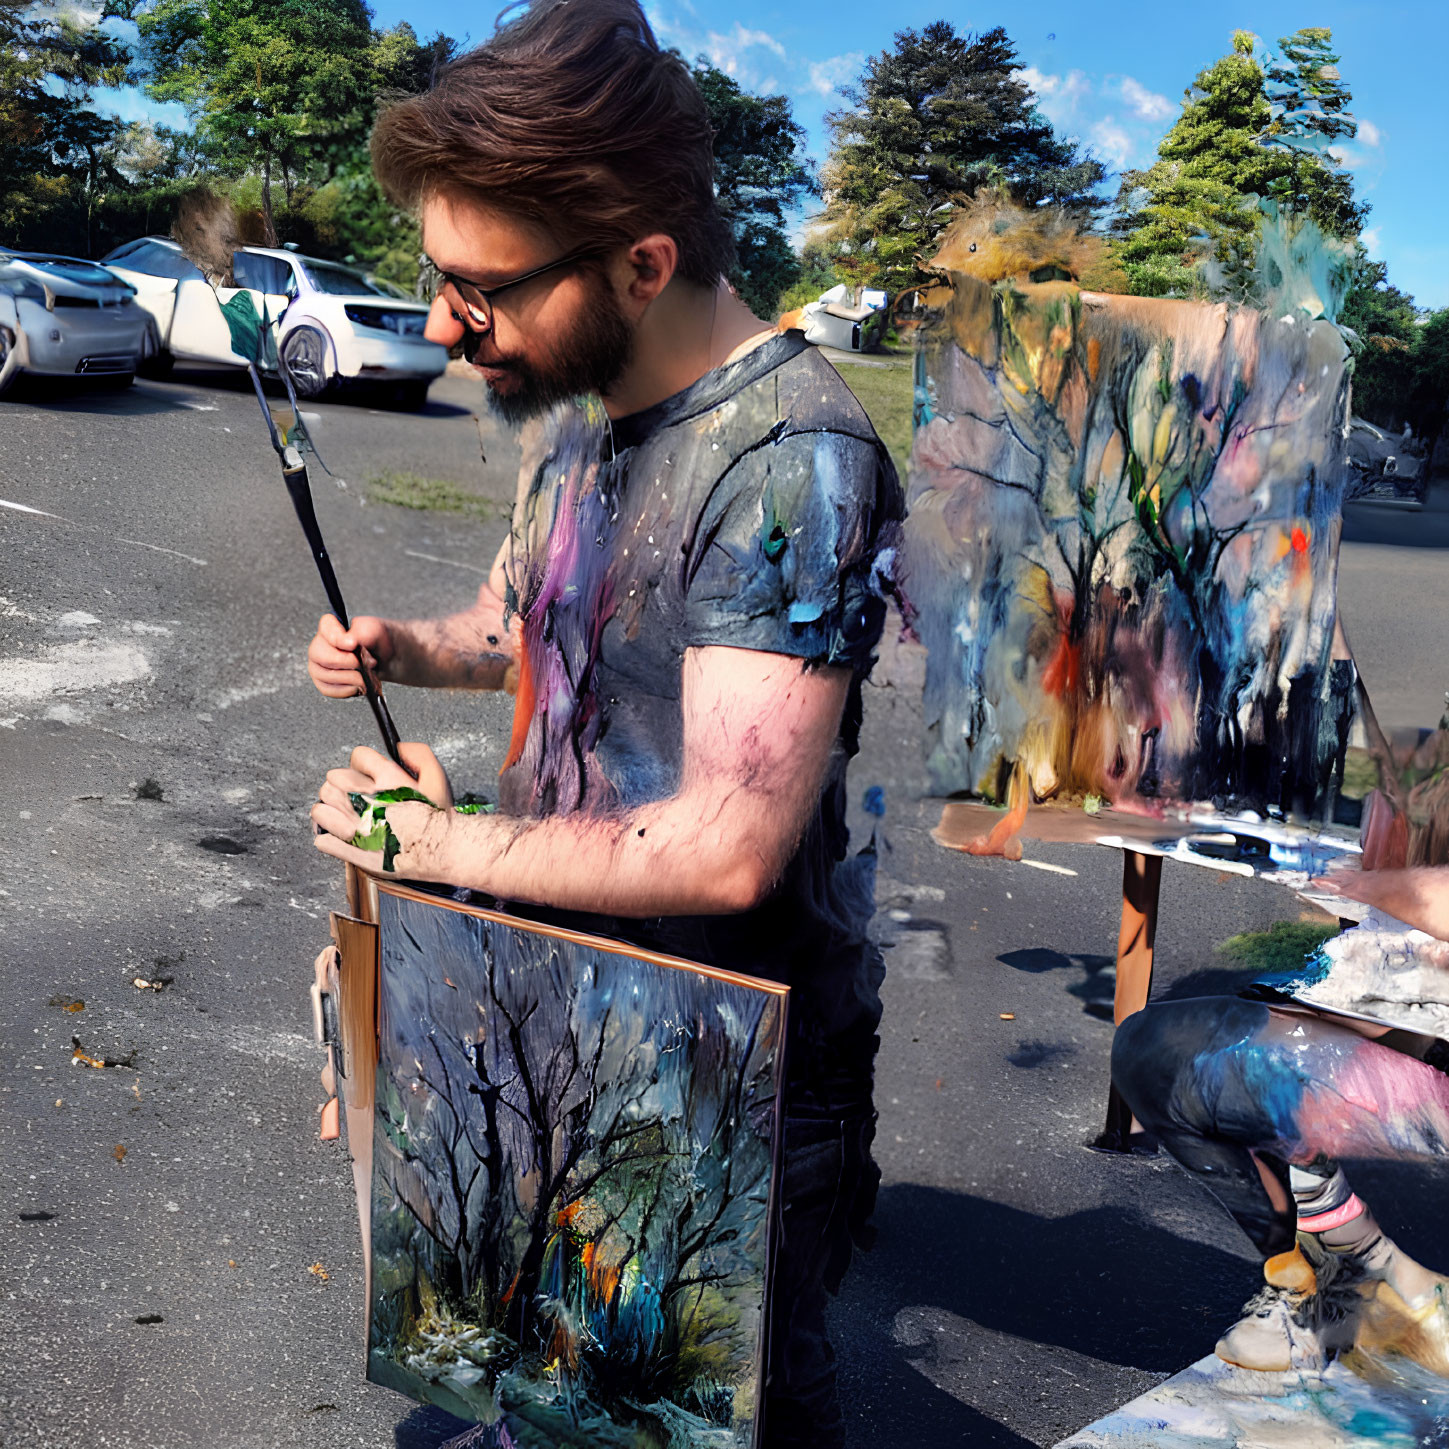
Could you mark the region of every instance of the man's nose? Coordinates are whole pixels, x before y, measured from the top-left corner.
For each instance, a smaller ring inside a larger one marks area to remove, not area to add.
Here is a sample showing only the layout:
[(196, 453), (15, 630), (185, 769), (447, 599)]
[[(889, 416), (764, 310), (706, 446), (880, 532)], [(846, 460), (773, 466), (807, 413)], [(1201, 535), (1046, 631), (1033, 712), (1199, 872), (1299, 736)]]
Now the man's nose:
[(440, 294), (432, 302), (424, 332), (425, 337), (451, 348), (461, 340), (465, 326), (456, 316), (446, 298)]

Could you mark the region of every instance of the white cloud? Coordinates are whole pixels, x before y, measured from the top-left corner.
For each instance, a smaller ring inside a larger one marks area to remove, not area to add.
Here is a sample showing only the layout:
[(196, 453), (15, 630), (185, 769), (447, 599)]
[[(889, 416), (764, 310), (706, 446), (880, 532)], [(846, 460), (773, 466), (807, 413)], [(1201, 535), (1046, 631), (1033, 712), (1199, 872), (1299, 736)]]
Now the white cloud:
[(1357, 126), (1357, 140), (1372, 148), (1376, 148), (1382, 143), (1382, 133), (1378, 127), (1368, 120), (1359, 120)]
[(645, 5), (646, 18), (662, 43), (678, 50), (690, 64), (700, 55), (745, 88), (760, 93), (776, 93), (780, 88), (777, 76), (768, 69), (774, 63), (791, 59), (783, 43), (767, 31), (748, 28), (738, 21), (726, 32), (711, 30), (703, 32), (687, 24), (678, 24), (653, 5)]
[(1043, 73), (1034, 67), (1028, 66), (1014, 71), (1014, 76), (1023, 83), (1039, 97), (1050, 94), (1061, 86), (1061, 76)]
[(1131, 76), (1122, 76), (1120, 83), (1121, 94), (1137, 116), (1150, 121), (1162, 121), (1170, 117), (1175, 109), (1167, 97), (1151, 91)]
[(1063, 75), (1044, 73), (1034, 67), (1025, 67), (1014, 72), (1015, 77), (1027, 86), (1035, 95), (1039, 109), (1055, 127), (1068, 126), (1076, 116), (1080, 105), (1091, 95), (1091, 82), (1082, 70), (1073, 70)]
[(1382, 259), (1381, 243), (1382, 239), (1380, 229), (1375, 226), (1362, 231), (1359, 238), (1371, 259), (1378, 260)]
[(830, 57), (822, 61), (809, 62), (806, 85), (807, 89), (827, 97), (834, 96), (842, 86), (854, 81), (864, 68), (865, 58), (864, 52), (850, 52)]
[(1124, 168), (1132, 158), (1135, 149), (1133, 139), (1117, 121), (1109, 117), (1097, 121), (1090, 127), (1089, 138), (1097, 154), (1110, 168), (1119, 169)]
[(785, 47), (766, 31), (748, 29), (737, 20), (728, 33), (711, 31), (706, 34), (702, 46), (703, 52), (715, 66), (737, 80), (753, 73), (751, 53), (766, 52), (782, 60), (787, 58)]

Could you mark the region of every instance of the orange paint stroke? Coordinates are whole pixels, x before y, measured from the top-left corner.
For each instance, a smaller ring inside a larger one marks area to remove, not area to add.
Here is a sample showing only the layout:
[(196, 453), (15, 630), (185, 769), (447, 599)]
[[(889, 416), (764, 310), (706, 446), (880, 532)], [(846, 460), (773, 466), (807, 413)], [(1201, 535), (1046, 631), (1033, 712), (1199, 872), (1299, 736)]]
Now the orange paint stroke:
[(956, 847), (959, 851), (977, 856), (997, 856), (1010, 860), (1021, 860), (1023, 852), (1022, 844), (1017, 834), (1027, 817), (1029, 794), (1022, 770), (1019, 766), (1012, 778), (1009, 794), (1009, 807), (1007, 812), (986, 835), (974, 837)]
[(518, 762), (522, 755), (535, 709), (535, 695), (531, 654), (526, 637), (520, 643), (518, 654), (519, 664), (512, 729), (508, 751), (500, 772), (500, 776)]

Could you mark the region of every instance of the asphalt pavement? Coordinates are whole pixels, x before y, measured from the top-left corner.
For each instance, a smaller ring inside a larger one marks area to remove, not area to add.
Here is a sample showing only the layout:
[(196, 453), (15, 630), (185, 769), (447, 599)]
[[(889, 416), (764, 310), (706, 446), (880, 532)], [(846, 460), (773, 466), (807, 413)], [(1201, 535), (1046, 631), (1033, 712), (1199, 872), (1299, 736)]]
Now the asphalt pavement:
[[(324, 702), (306, 683), (303, 653), (323, 603), (250, 392), (201, 375), (113, 394), (29, 389), (0, 406), (0, 1336), (0, 1443), (7, 1449), (433, 1448), (460, 1426), (363, 1379), (361, 1258), (344, 1150), (316, 1140), (320, 1055), (310, 1042), (309, 968), (341, 896), (340, 871), (312, 848), (305, 810), (325, 770), (375, 736), (364, 704)], [(1224, 1213), (1163, 1158), (1109, 1158), (1086, 1151), (1105, 1104), (1120, 858), (1105, 849), (1032, 845), (1033, 866), (948, 855), (928, 838), (940, 807), (921, 798), (918, 650), (891, 637), (867, 694), (865, 734), (850, 793), (884, 789), (878, 924), (889, 962), (879, 1075), (880, 1242), (852, 1271), (834, 1317), (847, 1408), (858, 1446), (1048, 1445), (1203, 1354), (1255, 1286), (1252, 1260)], [(476, 384), (449, 376), (416, 416), (347, 402), (320, 404), (317, 511), (353, 611), (427, 616), (467, 605), (502, 539), (517, 449), (487, 418)], [(1391, 723), (1432, 723), (1449, 676), (1447, 558), (1431, 528), (1354, 511), (1343, 553), (1343, 605), (1380, 713)], [(1301, 913), (1279, 889), (1170, 864), (1163, 884), (1159, 991), (1217, 990), (1237, 980), (1213, 947), (1228, 935)], [(390, 701), (404, 737), (431, 740), (461, 787), (487, 788), (507, 747), (508, 699), (394, 690)], [(1435, 1261), (1432, 1206), (1447, 1180), (1437, 1166), (1363, 1168), (1358, 1184), (1409, 1248)], [(497, 506), (476, 518), (367, 502), (368, 479), (390, 469), (450, 480)], [(855, 809), (858, 841), (878, 823)]]

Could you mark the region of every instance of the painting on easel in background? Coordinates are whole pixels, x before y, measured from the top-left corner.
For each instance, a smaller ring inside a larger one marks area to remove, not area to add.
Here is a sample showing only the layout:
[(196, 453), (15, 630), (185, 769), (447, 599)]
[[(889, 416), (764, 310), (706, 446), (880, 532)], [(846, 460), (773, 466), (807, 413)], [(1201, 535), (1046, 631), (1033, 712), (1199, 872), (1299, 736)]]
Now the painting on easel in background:
[(1335, 592), (1349, 389), (1348, 347), (1332, 320), (1340, 269), (1313, 227), (1266, 219), (1255, 306), (1117, 296), (1086, 290), (1080, 278), (1102, 259), (1067, 219), (982, 196), (950, 229), (932, 267), (940, 281), (926, 297), (934, 309), (917, 358), (916, 420), (905, 553), (905, 584), (927, 652), (926, 709), (933, 789), (1026, 808), (1028, 800), (1151, 813), (1194, 803), (1320, 820), (1330, 814), (1353, 708), (1352, 664), (1334, 659)]
[(786, 989), (396, 889), (378, 887), (378, 1060), (372, 1177), (369, 1378), (468, 1418), (496, 1425), (496, 1446), (594, 1445), (729, 1449), (754, 1445), (763, 1372), (770, 1229), (777, 1157), (777, 1101), (785, 1025)]

